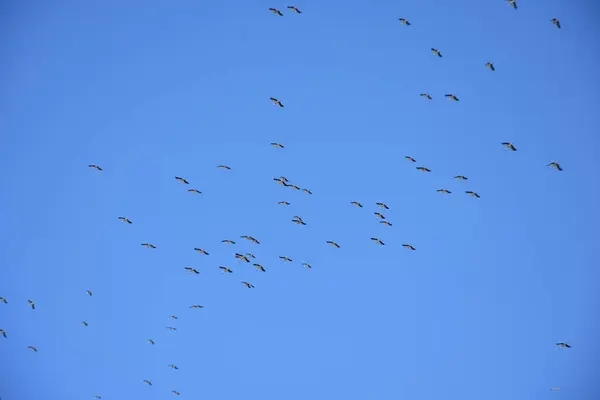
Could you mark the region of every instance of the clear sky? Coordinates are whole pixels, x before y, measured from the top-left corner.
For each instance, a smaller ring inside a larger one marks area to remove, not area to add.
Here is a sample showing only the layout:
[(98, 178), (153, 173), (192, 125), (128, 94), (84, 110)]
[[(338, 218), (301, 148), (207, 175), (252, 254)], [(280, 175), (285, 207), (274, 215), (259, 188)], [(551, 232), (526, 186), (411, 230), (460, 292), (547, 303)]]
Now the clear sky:
[[(0, 372), (1, 400), (75, 399), (166, 399), (176, 389), (183, 399), (362, 399), (465, 400), (598, 399), (600, 394), (593, 381), (600, 357), (598, 320), (599, 198), (600, 111), (598, 66), (600, 5), (597, 1), (519, 0), (516, 11), (504, 1), (306, 1), (295, 4), (303, 14), (292, 13), (282, 1), (4, 0), (0, 6), (0, 295), (9, 301), (0, 305)], [(235, 253), (253, 252), (266, 273), (234, 258)], [(312, 196), (272, 181), (278, 175), (312, 192)], [(381, 211), (393, 226), (379, 224), (375, 211)], [(274, 107), (268, 97), (280, 98), (285, 108)], [(562, 173), (545, 165), (552, 161), (560, 162)], [(513, 142), (516, 153), (503, 148), (501, 142)], [(283, 18), (268, 12), (270, 6), (282, 10)], [(568, 342), (573, 348), (556, 348), (556, 342)], [(260, 245), (239, 238), (251, 234)], [(191, 184), (179, 184), (173, 177), (182, 176)], [(431, 54), (431, 47), (441, 50), (442, 59)], [(193, 251), (196, 246), (209, 252), (208, 257)], [(298, 214), (306, 226), (290, 222)], [(185, 266), (198, 269), (199, 276), (185, 271)], [(559, 17), (561, 30), (549, 21)], [(452, 92), (460, 102), (443, 98)], [(483, 67), (490, 60), (497, 70)]]

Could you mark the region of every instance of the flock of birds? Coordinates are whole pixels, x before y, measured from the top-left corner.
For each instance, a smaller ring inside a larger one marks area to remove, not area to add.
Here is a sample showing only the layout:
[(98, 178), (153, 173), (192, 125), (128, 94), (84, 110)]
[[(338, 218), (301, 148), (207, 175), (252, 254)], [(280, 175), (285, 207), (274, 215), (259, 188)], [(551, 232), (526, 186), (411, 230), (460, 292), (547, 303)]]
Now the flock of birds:
[[(256, 256), (250, 252), (242, 253), (234, 252), (234, 258), (246, 264), (250, 264), (261, 272), (266, 272), (265, 267), (259, 263), (255, 262)], [(284, 176), (272, 178), (279, 185), (309, 194), (313, 193), (309, 190), (292, 183)], [(382, 212), (377, 211), (373, 213), (382, 225), (393, 226)], [(261, 244), (259, 240), (249, 235), (244, 235), (239, 237), (257, 245)], [(500, 144), (509, 151), (517, 151), (516, 146), (510, 142), (504, 142)], [(271, 96), (270, 100), (275, 107), (284, 108), (284, 104), (277, 98)], [(301, 216), (294, 216), (291, 221), (299, 225), (307, 225)], [(561, 172), (562, 168), (555, 160), (545, 165)], [(190, 185), (189, 180), (176, 175), (175, 180), (184, 185)], [(197, 269), (185, 265), (184, 270), (192, 274), (201, 274)], [(456, 94), (444, 94), (449, 101), (460, 102)], [(333, 240), (328, 240), (324, 243), (338, 249), (342, 246)], [(209, 256), (209, 252), (202, 248), (193, 248), (194, 251), (205, 256)], [(227, 266), (220, 265), (219, 269), (225, 273), (230, 274), (234, 271)], [(131, 225), (133, 221), (121, 215), (118, 219), (125, 224)], [(382, 202), (374, 204), (382, 210), (390, 210), (389, 206)], [(441, 51), (435, 48), (431, 48), (432, 55), (443, 58)], [(157, 245), (150, 243), (140, 243), (143, 247), (156, 250)], [(496, 70), (493, 62), (489, 61), (483, 65), (491, 71)], [(297, 14), (303, 14), (296, 6), (286, 6), (289, 10)], [(370, 240), (382, 246), (386, 244), (380, 238), (371, 237)], [(284, 15), (278, 8), (269, 8), (269, 11), (278, 16)], [(430, 169), (424, 166), (416, 166), (417, 171), (431, 173)], [(408, 250), (415, 251), (416, 247), (411, 244), (405, 243), (401, 246)], [(465, 193), (475, 198), (480, 198), (479, 194), (471, 190), (466, 190)], [(256, 288), (251, 282), (241, 281), (242, 285), (249, 289)], [(572, 348), (569, 344), (564, 342), (560, 342), (555, 345), (560, 348)], [(91, 164), (87, 166), (102, 173), (103, 169), (99, 165)], [(285, 149), (284, 144), (273, 142), (271, 146), (278, 149)], [(402, 25), (411, 26), (411, 22), (404, 18), (398, 18)], [(27, 300), (29, 308), (34, 311), (36, 307), (34, 300)], [(558, 28), (561, 28), (560, 21), (553, 17), (550, 21)], [(232, 245), (236, 244), (235, 240), (223, 239), (222, 244)], [(511, 7), (517, 10), (517, 4), (515, 0), (506, 0)], [(350, 204), (358, 208), (363, 208), (363, 204), (357, 201), (351, 201)], [(463, 175), (458, 175), (453, 178), (460, 181), (468, 181), (467, 177)], [(443, 194), (451, 194), (452, 192), (445, 188), (441, 188), (436, 191)], [(293, 260), (286, 256), (278, 256), (282, 262), (292, 262)], [(421, 93), (420, 96), (428, 100), (434, 99), (429, 93)], [(0, 335), (5, 339), (10, 337), (5, 330), (0, 328)], [(408, 162), (417, 163), (416, 159), (408, 155), (404, 157)], [(203, 194), (197, 189), (191, 188), (186, 191), (194, 194)], [(149, 386), (153, 385), (152, 380), (143, 378), (143, 383)], [(28, 349), (34, 352), (38, 352), (38, 347), (29, 344)], [(193, 304), (188, 307), (194, 309), (202, 309), (203, 305)], [(228, 165), (220, 165), (216, 167), (226, 170), (232, 170)], [(287, 201), (279, 201), (278, 205), (287, 206), (291, 204)], [(0, 296), (0, 302), (7, 305), (9, 300)], [(166, 367), (176, 370), (180, 369), (174, 364), (170, 364)], [(156, 345), (154, 339), (147, 339), (147, 344)], [(166, 330), (177, 331), (177, 327), (167, 326)], [(86, 289), (85, 293), (88, 297), (93, 295), (92, 291)], [(303, 262), (302, 267), (313, 268), (310, 264)], [(85, 327), (90, 326), (86, 320), (80, 323)], [(179, 396), (180, 392), (172, 389), (172, 394)], [(178, 320), (177, 316), (171, 315), (170, 320)], [(103, 399), (98, 395), (94, 395), (94, 399)], [(550, 388), (551, 391), (561, 390), (558, 388)]]

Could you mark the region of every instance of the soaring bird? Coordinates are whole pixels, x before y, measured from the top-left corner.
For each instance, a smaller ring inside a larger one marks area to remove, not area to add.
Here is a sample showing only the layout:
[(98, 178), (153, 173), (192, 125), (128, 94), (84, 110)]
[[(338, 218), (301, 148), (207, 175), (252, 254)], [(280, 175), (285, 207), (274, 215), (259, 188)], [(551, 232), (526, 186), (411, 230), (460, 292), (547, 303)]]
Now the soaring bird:
[(492, 71), (495, 71), (495, 68), (492, 62), (488, 62), (483, 66), (487, 68), (488, 68)]
[(457, 102), (460, 100), (453, 94), (447, 94), (444, 96), (450, 100), (453, 100)]
[(399, 18), (399, 21), (403, 24), (408, 26), (412, 24), (406, 19), (404, 18)]
[(251, 284), (245, 281), (240, 282), (248, 288), (254, 288), (254, 285)]
[(5, 338), (7, 338), (7, 336), (6, 332), (2, 329), (0, 329), (0, 335), (1, 335)]
[(284, 205), (289, 206), (290, 204), (289, 202), (285, 201), (281, 201), (277, 203), (280, 205)]
[(229, 166), (225, 165), (218, 165), (217, 168), (225, 169), (227, 170), (231, 170), (231, 168)]
[(284, 176), (280, 176), (279, 178), (284, 182), (286, 182), (286, 183), (290, 181)]
[(302, 266), (306, 266), (304, 267), (311, 269), (312, 267), (310, 264), (306, 263), (302, 263)]
[(172, 315), (168, 318), (171, 319), (176, 320), (179, 318), (177, 316), (173, 315)]
[(193, 189), (188, 189), (188, 193), (189, 192), (197, 194), (201, 194), (202, 192), (196, 189), (192, 188)]
[(283, 186), (287, 186), (286, 182), (279, 178), (274, 178), (272, 179), (278, 183)]
[(246, 239), (250, 241), (251, 241), (256, 244), (260, 244), (260, 242), (256, 239), (253, 237), (246, 235), (242, 235), (244, 236), (240, 236), (241, 238)]
[(340, 245), (333, 241), (328, 241), (325, 243), (332, 245), (333, 247), (340, 248)]
[(241, 254), (237, 253), (235, 254), (235, 258), (239, 259), (248, 263), (251, 261), (245, 256)]
[(560, 165), (556, 162), (552, 162), (548, 164), (545, 166), (549, 166), (556, 169), (556, 170), (561, 171), (563, 170)]
[(180, 369), (176, 366), (177, 365), (171, 364), (167, 366), (172, 369), (176, 370)]
[(308, 194), (312, 194), (312, 193), (309, 189), (303, 188), (302, 191)]
[(279, 16), (283, 16), (283, 14), (278, 9), (274, 8), (269, 8), (269, 12), (270, 11), (274, 14)]
[(232, 273), (233, 272), (230, 268), (223, 266), (219, 266), (219, 270), (220, 269), (224, 272), (228, 273)]
[(95, 169), (99, 171), (103, 171), (103, 169), (97, 165), (93, 164), (92, 165), (88, 165), (89, 168), (91, 168)]
[(5, 304), (9, 303), (8, 302), (6, 298), (2, 297), (0, 297), (0, 301)]
[(515, 9), (517, 9), (517, 5), (516, 0), (507, 0), (508, 4), (514, 8)]
[(155, 341), (151, 339), (149, 339), (147, 340), (148, 344), (155, 345)]
[(428, 100), (432, 100), (432, 97), (427, 93), (421, 93), (420, 96), (426, 98)]
[(83, 326), (85, 327), (89, 326), (88, 322), (86, 321), (82, 321)]
[(189, 267), (184, 267), (184, 269), (195, 274), (199, 274), (199, 271), (193, 268)]
[(245, 253), (246, 256), (250, 258), (255, 259), (256, 257), (254, 254), (250, 253)]
[(405, 249), (406, 248), (410, 250), (414, 250), (412, 251), (416, 250), (415, 247), (409, 244), (404, 244), (402, 245)]
[(436, 55), (441, 58), (442, 56), (441, 52), (438, 50), (434, 48), (431, 48), (432, 54), (435, 55)]
[(477, 198), (481, 198), (479, 197), (481, 196), (476, 193), (472, 191), (466, 191), (465, 193)]
[(28, 300), (28, 302), (29, 306), (33, 309), (31, 310), (35, 310), (35, 305), (34, 301), (30, 300)]
[(379, 207), (386, 209), (386, 210), (390, 208), (385, 204), (381, 202), (377, 202), (376, 205)]
[(35, 352), (38, 352), (38, 349), (34, 346), (28, 346), (28, 350), (29, 349)]
[(166, 327), (166, 329), (173, 331), (177, 331), (177, 328), (173, 327)]
[(272, 101), (275, 106), (279, 106), (281, 108), (285, 107), (284, 106), (278, 99), (271, 97), (270, 98), (271, 102)]
[(385, 243), (379, 239), (377, 238), (372, 237), (371, 240), (376, 242), (381, 245), (385, 245)]
[(296, 190), (301, 190), (301, 188), (296, 185), (292, 185), (294, 184), (290, 185), (287, 185), (290, 187)]
[(271, 143), (271, 146), (278, 148), (284, 148), (284, 145), (283, 145), (279, 143)]
[(378, 212), (374, 212), (374, 215), (378, 218), (384, 220), (387, 218), (382, 214)]
[(405, 156), (405, 160), (406, 159), (411, 162), (416, 162), (416, 161), (413, 157), (409, 156)]
[(571, 348), (571, 346), (569, 344), (562, 342), (558, 343), (555, 344), (559, 347), (566, 348)]
[(176, 175), (175, 179), (182, 183), (187, 184), (189, 184), (189, 182), (185, 179), (181, 177), (177, 177)]
[(179, 396), (180, 394), (178, 391), (174, 390), (172, 390), (172, 393), (175, 395)]
[(282, 261), (291, 262), (292, 262), (292, 259), (288, 257), (284, 256), (279, 256), (279, 257)]
[(424, 172), (431, 172), (431, 170), (425, 167), (416, 167), (417, 170)]
[(384, 220), (381, 220), (380, 223), (388, 226), (392, 226), (393, 225), (389, 222)]
[(258, 270), (262, 272), (266, 272), (265, 268), (262, 265), (255, 263), (252, 265), (255, 266), (257, 269)]
[(119, 220), (128, 224), (132, 224), (132, 221), (125, 217), (118, 217)]
[(460, 175), (456, 176), (455, 175), (454, 179), (463, 180), (468, 180), (468, 178), (464, 176)]
[(363, 205), (361, 203), (354, 201), (352, 201), (351, 204), (356, 206), (360, 208), (363, 208)]
[(449, 190), (445, 189), (438, 189), (437, 192), (445, 194), (450, 194), (451, 192)]
[(296, 7), (294, 6), (287, 6), (287, 8), (295, 12), (296, 13), (300, 14), (303, 12), (301, 11)]
[(292, 222), (296, 223), (300, 225), (306, 225), (306, 224), (303, 220), (299, 219), (292, 219)]
[(226, 239), (221, 241), (223, 243), (230, 244), (234, 244), (237, 242), (230, 240)]
[(509, 142), (503, 142), (502, 145), (506, 148), (512, 151), (517, 151), (516, 147), (511, 143)]
[(203, 249), (199, 248), (194, 248), (195, 251), (205, 255), (209, 255), (209, 253)]
[(96, 395), (92, 398), (95, 400), (100, 400), (103, 398), (100, 396)]
[(552, 18), (551, 21), (556, 27), (560, 29), (561, 28), (560, 21), (556, 18)]
[(153, 249), (156, 249), (156, 246), (152, 244), (146, 243), (142, 243), (141, 246)]
[(94, 295), (93, 294), (90, 290), (86, 290), (86, 292), (85, 293), (90, 296)]
[(149, 380), (143, 380), (143, 383), (148, 384), (146, 385), (152, 386), (152, 382)]

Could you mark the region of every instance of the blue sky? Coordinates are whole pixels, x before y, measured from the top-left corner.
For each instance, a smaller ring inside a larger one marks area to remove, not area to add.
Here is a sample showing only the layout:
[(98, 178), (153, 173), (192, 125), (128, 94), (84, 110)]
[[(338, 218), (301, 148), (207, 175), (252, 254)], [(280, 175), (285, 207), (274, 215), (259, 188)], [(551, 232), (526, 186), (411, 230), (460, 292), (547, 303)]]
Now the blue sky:
[[(598, 212), (599, 91), (597, 2), (519, 1), (518, 11), (501, 1), (332, 2), (298, 2), (299, 16), (274, 1), (32, 1), (5, 1), (0, 8), (0, 172), (3, 180), (0, 201), (0, 297), (0, 326), (8, 335), (0, 340), (0, 396), (3, 400), (164, 398), (176, 389), (183, 399), (461, 399), (595, 399), (599, 394), (592, 379), (598, 367)], [(232, 256), (251, 251), (268, 271), (262, 273)], [(282, 176), (314, 193), (310, 195), (277, 185), (272, 178)], [(379, 224), (375, 212), (382, 211), (393, 226)], [(555, 159), (565, 170), (559, 172), (544, 166)], [(499, 143), (512, 141), (519, 151), (508, 152)], [(272, 107), (270, 96), (281, 99), (285, 108)], [(259, 246), (239, 238), (243, 234), (258, 238)], [(294, 215), (302, 216), (306, 227), (290, 222)], [(189, 187), (175, 182), (175, 175), (191, 181)], [(570, 342), (572, 349), (558, 349), (555, 342)], [(446, 93), (457, 94), (459, 103), (442, 98)], [(282, 9), (284, 17), (271, 15), (269, 7)], [(208, 250), (209, 257), (194, 253), (194, 246)], [(199, 276), (185, 272), (185, 265), (200, 270)], [(328, 239), (340, 243), (340, 250), (324, 244)], [(481, 194), (480, 200), (464, 194), (467, 189)], [(185, 190), (193, 186), (204, 193), (195, 196)], [(294, 262), (284, 265), (277, 256), (289, 256)], [(430, 47), (441, 50), (443, 58), (432, 56)], [(156, 244), (155, 251), (139, 246), (143, 242)], [(374, 202), (385, 202), (391, 210), (378, 209)], [(133, 225), (120, 223), (118, 216), (131, 218)], [(221, 273), (219, 265), (231, 267), (233, 274)], [(371, 236), (383, 239), (385, 247), (370, 241)], [(233, 247), (220, 243), (224, 238), (237, 241)], [(454, 181), (455, 174), (469, 177), (467, 182)], [(415, 166), (426, 166), (432, 173), (417, 172)], [(271, 147), (270, 142), (284, 143), (284, 150)], [(400, 16), (409, 19), (411, 26), (400, 25)], [(27, 299), (36, 301), (36, 311), (29, 309)], [(242, 286), (243, 279), (255, 285), (253, 290)], [(494, 73), (482, 66), (494, 61)], [(560, 31), (549, 21), (560, 18)], [(86, 167), (100, 164), (102, 173)], [(418, 97), (426, 91), (434, 100)]]

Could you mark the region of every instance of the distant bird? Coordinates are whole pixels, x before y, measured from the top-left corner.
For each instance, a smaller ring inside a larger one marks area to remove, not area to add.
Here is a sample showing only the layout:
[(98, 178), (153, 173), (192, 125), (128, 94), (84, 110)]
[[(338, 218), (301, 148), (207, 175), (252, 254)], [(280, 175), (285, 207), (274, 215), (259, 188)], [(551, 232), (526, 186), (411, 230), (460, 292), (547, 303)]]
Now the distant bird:
[(252, 265), (255, 266), (258, 270), (262, 272), (266, 272), (265, 268), (262, 265), (255, 263)]
[(415, 247), (409, 244), (403, 244), (402, 246), (410, 250), (414, 250), (412, 251), (416, 250)]
[(241, 283), (248, 288), (254, 288), (254, 285), (251, 284), (245, 281), (242, 281)]
[(101, 400), (102, 398), (103, 397), (97, 395), (92, 398), (96, 400)]
[(201, 194), (202, 192), (196, 189), (188, 189), (188, 193), (189, 192), (197, 194)]
[(235, 258), (239, 259), (248, 263), (251, 261), (245, 256), (241, 254), (237, 253), (235, 254)]
[(118, 217), (119, 220), (128, 224), (132, 224), (132, 221), (125, 217)]
[(173, 331), (177, 331), (178, 329), (174, 327), (166, 327), (166, 329)]
[(514, 8), (515, 9), (517, 9), (517, 5), (516, 0), (507, 0), (508, 4)]
[(392, 226), (393, 225), (389, 222), (384, 220), (381, 220), (380, 223), (388, 226)]
[(454, 179), (463, 180), (468, 180), (468, 178), (464, 176), (460, 175), (456, 176), (455, 175)]
[(416, 167), (417, 170), (424, 172), (431, 172), (431, 170), (425, 167)]
[(299, 219), (292, 219), (292, 222), (296, 223), (300, 225), (306, 225), (306, 224), (303, 220)]
[(185, 179), (181, 177), (177, 177), (176, 175), (175, 179), (182, 183), (187, 184), (189, 184), (189, 182)]
[(285, 106), (277, 99), (272, 97), (270, 97), (271, 102), (272, 101), (274, 105), (279, 107), (282, 108)]
[(29, 349), (35, 352), (38, 352), (38, 349), (34, 346), (28, 346), (28, 350)]
[(552, 18), (551, 21), (559, 30), (561, 28), (560, 21), (556, 18)]
[(332, 245), (333, 247), (340, 248), (340, 244), (339, 246), (336, 242), (332, 241), (328, 241), (325, 243)]
[(155, 345), (155, 341), (151, 339), (149, 339), (147, 340), (148, 344)]
[(217, 168), (225, 169), (227, 170), (231, 170), (231, 168), (229, 166), (225, 165), (218, 165)]
[(103, 171), (103, 169), (97, 165), (93, 164), (92, 165), (88, 165), (89, 168), (91, 168), (95, 169), (99, 171)]
[(372, 237), (371, 240), (376, 242), (381, 245), (385, 245), (385, 243), (379, 239), (377, 238)]
[(282, 261), (291, 262), (292, 262), (292, 259), (288, 258), (290, 257), (283, 256), (279, 256), (279, 257)]
[(563, 170), (560, 165), (556, 162), (552, 162), (548, 164), (545, 166), (549, 166), (553, 168), (554, 168), (559, 171), (563, 171)]
[(360, 208), (363, 208), (363, 205), (358, 202), (354, 201), (352, 201), (351, 204), (356, 206)]
[(561, 389), (559, 388), (551, 388), (550, 391), (558, 391)]
[(255, 259), (256, 257), (254, 254), (250, 253), (245, 253), (245, 254), (247, 257)]
[(379, 207), (386, 209), (386, 210), (390, 208), (385, 204), (381, 202), (377, 202), (376, 205)]
[(225, 239), (227, 240), (222, 240), (222, 243), (232, 244), (236, 244), (236, 242), (231, 240)]
[(441, 58), (442, 56), (441, 52), (438, 50), (434, 48), (431, 48), (432, 54), (437, 56)]
[(271, 146), (278, 148), (282, 148), (283, 149), (284, 147), (285, 146), (279, 143), (271, 143)]
[(245, 236), (240, 236), (241, 238), (246, 239), (250, 241), (251, 241), (256, 244), (260, 244), (260, 242), (256, 239), (255, 238), (250, 236), (244, 235)]
[(84, 327), (88, 327), (89, 325), (87, 321), (82, 321), (82, 323)]
[(8, 302), (6, 298), (2, 297), (0, 297), (0, 301), (5, 304), (9, 303)]
[(312, 267), (310, 264), (306, 263), (302, 263), (302, 266), (306, 266), (304, 267), (311, 269)]
[(148, 384), (146, 385), (152, 386), (152, 382), (149, 380), (143, 380), (143, 383)]
[(405, 160), (406, 159), (409, 161), (414, 163), (415, 162), (417, 161), (412, 157), (410, 156), (405, 156)]
[(502, 145), (506, 148), (512, 151), (517, 151), (516, 147), (511, 143), (509, 142), (503, 142)]
[(220, 269), (224, 272), (228, 273), (232, 273), (233, 272), (230, 268), (223, 266), (219, 266), (219, 270)]
[(378, 212), (374, 212), (374, 215), (380, 219), (384, 220), (385, 219), (387, 218), (382, 214)]
[(277, 182), (281, 185), (283, 186), (287, 186), (286, 182), (279, 178), (273, 178), (273, 180)]
[(201, 305), (200, 305), (192, 305), (188, 308), (195, 309), (200, 309), (205, 307)]
[(408, 26), (412, 24), (406, 19), (404, 18), (399, 18), (399, 21), (403, 24)]
[(30, 300), (28, 300), (28, 302), (29, 306), (33, 309), (31, 310), (35, 310), (35, 305), (34, 301)]
[(173, 315), (172, 315), (168, 318), (171, 319), (176, 320), (179, 318), (177, 316)]
[(289, 206), (290, 204), (289, 202), (285, 201), (282, 201), (278, 202), (278, 204), (283, 205)]
[(558, 343), (556, 343), (556, 346), (564, 348), (571, 348), (571, 346), (569, 344), (562, 342)]
[(172, 369), (176, 370), (180, 369), (175, 365), (171, 364), (167, 366)]
[(280, 176), (279, 178), (284, 182), (286, 182), (286, 183), (290, 181), (284, 176)]
[(6, 332), (2, 329), (0, 329), (0, 335), (1, 335), (5, 338), (7, 338), (7, 336)]
[(90, 290), (86, 290), (86, 294), (90, 296), (94, 295), (93, 294)]
[(174, 390), (172, 390), (172, 393), (175, 395), (179, 396), (180, 394), (178, 391)]
[(195, 251), (205, 255), (209, 255), (209, 254), (206, 250), (199, 248), (194, 248)]
[(287, 8), (295, 12), (296, 13), (300, 14), (302, 13), (299, 9), (294, 6), (287, 6)]
[(447, 94), (444, 96), (450, 100), (453, 100), (457, 102), (460, 100), (453, 94)]
[(189, 267), (184, 267), (184, 269), (195, 274), (199, 274), (199, 271), (193, 268)]
[(492, 62), (488, 62), (483, 66), (487, 68), (488, 68), (492, 71), (495, 71), (495, 68)]
[(476, 193), (472, 191), (466, 191), (465, 193), (477, 198), (480, 198), (480, 196)]
[(312, 193), (309, 189), (303, 188), (302, 191), (308, 194), (312, 194)]
[(420, 96), (426, 98), (428, 100), (432, 100), (432, 97), (427, 93), (421, 93)]
[(270, 11), (274, 14), (279, 16), (283, 16), (283, 14), (278, 9), (274, 8), (269, 8), (269, 12)]
[(156, 249), (156, 246), (152, 244), (146, 243), (142, 243), (141, 246), (153, 249)]
[(301, 190), (301, 188), (296, 185), (287, 185), (290, 187), (297, 190)]
[(437, 192), (445, 194), (450, 194), (451, 192), (449, 190), (445, 189), (438, 189)]

